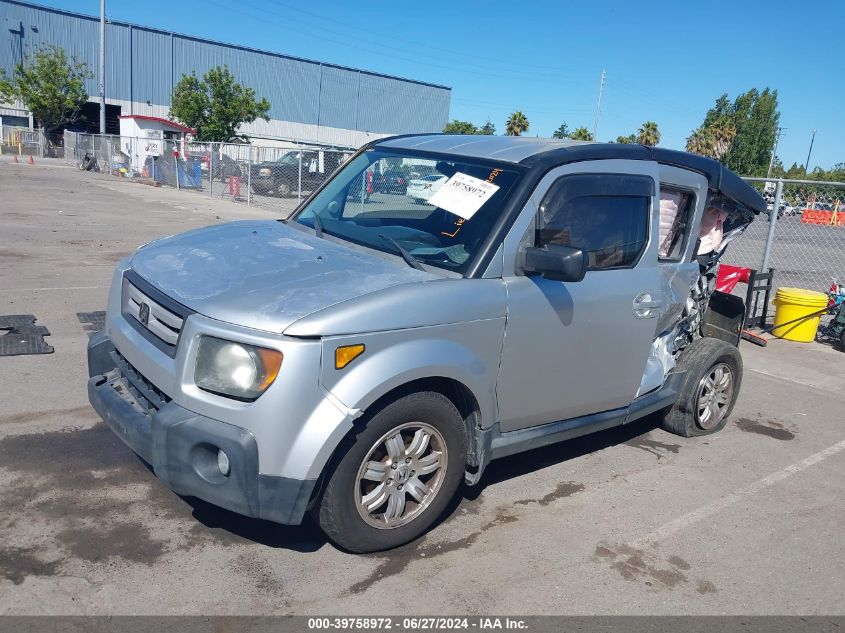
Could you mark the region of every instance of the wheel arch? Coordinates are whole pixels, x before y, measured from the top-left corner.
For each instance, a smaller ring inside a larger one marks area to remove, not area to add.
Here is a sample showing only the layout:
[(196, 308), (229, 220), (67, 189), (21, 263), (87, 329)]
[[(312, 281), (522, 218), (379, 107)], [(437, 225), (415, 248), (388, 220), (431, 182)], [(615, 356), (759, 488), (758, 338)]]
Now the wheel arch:
[(431, 375), (412, 379), (382, 391), (381, 395), (370, 394), (369, 403), (354, 420), (352, 426), (336, 443), (321, 469), (317, 484), (312, 493), (309, 508), (318, 499), (328, 479), (347, 448), (353, 443), (356, 436), (366, 425), (368, 420), (376, 413), (393, 402), (413, 393), (426, 392), (439, 393), (445, 397), (455, 406), (463, 420), (466, 434), (466, 446), (467, 468), (477, 469), (481, 458), (477, 444), (478, 430), (481, 424), (482, 414), (478, 398), (468, 386), (456, 378), (439, 375)]

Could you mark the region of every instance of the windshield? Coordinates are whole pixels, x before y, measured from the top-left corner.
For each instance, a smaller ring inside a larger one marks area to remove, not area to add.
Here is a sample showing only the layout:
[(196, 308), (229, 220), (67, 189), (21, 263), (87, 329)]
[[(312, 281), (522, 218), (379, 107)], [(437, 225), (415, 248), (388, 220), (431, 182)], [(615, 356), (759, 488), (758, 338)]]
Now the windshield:
[(299, 165), (299, 152), (290, 152), (279, 158), (277, 163), (281, 165)]
[(517, 167), (509, 164), (505, 167), (457, 156), (406, 154), (376, 148), (363, 152), (349, 162), (292, 220), (313, 228), (315, 212), (319, 215), (319, 223), (324, 233), (381, 251), (397, 255), (396, 241), (413, 259), (425, 264), (463, 273), (498, 217), (520, 174)]

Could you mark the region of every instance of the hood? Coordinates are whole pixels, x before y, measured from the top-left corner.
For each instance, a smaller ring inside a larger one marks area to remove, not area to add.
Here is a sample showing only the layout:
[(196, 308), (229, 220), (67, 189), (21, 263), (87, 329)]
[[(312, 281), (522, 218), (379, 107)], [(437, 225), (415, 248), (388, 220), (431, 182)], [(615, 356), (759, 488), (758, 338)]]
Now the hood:
[(137, 251), (129, 261), (131, 268), (151, 284), (186, 307), (211, 318), (261, 330), (280, 333), (293, 322), (314, 312), (347, 300), (396, 285), (441, 278), (436, 275), (408, 267), (400, 259), (395, 262), (293, 229), (277, 220), (229, 223), (195, 230), (158, 240)]

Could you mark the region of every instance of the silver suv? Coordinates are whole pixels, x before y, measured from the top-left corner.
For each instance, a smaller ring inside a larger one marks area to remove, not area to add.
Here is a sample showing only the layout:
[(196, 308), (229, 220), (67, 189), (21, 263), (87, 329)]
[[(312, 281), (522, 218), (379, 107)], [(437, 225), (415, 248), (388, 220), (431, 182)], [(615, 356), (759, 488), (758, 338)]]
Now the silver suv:
[[(684, 436), (711, 434), (723, 428), (739, 392), (743, 367), (737, 348), (745, 310), (740, 299), (713, 291), (715, 270), (724, 247), (767, 207), (757, 192), (715, 161), (684, 153), (640, 146), (503, 137), (422, 135), (389, 138), (366, 145), (287, 220), (234, 222), (167, 237), (142, 247), (118, 265), (109, 297), (105, 331), (91, 340), (88, 352), (90, 402), (106, 422), (177, 494), (194, 496), (241, 514), (298, 525), (308, 510), (333, 542), (353, 552), (383, 551), (417, 538), (441, 515), (461, 484), (476, 485), (492, 460), (657, 414), (665, 429)], [(411, 200), (404, 191), (366, 191), (375, 174), (404, 168), (445, 176), (445, 182), (425, 200)]]

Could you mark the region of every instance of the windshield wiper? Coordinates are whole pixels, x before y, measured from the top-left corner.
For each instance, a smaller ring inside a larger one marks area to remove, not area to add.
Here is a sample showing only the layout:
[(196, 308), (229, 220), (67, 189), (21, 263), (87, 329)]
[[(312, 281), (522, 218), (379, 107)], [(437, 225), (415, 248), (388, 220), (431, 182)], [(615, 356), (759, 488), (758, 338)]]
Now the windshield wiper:
[(318, 213), (315, 211), (313, 214), (314, 227), (315, 231), (317, 237), (323, 239), (323, 227)]
[(425, 271), (425, 270), (421, 263), (416, 259), (403, 247), (393, 238), (387, 235), (379, 234), (378, 237), (392, 244), (400, 254), (404, 261), (410, 266), (418, 270)]

